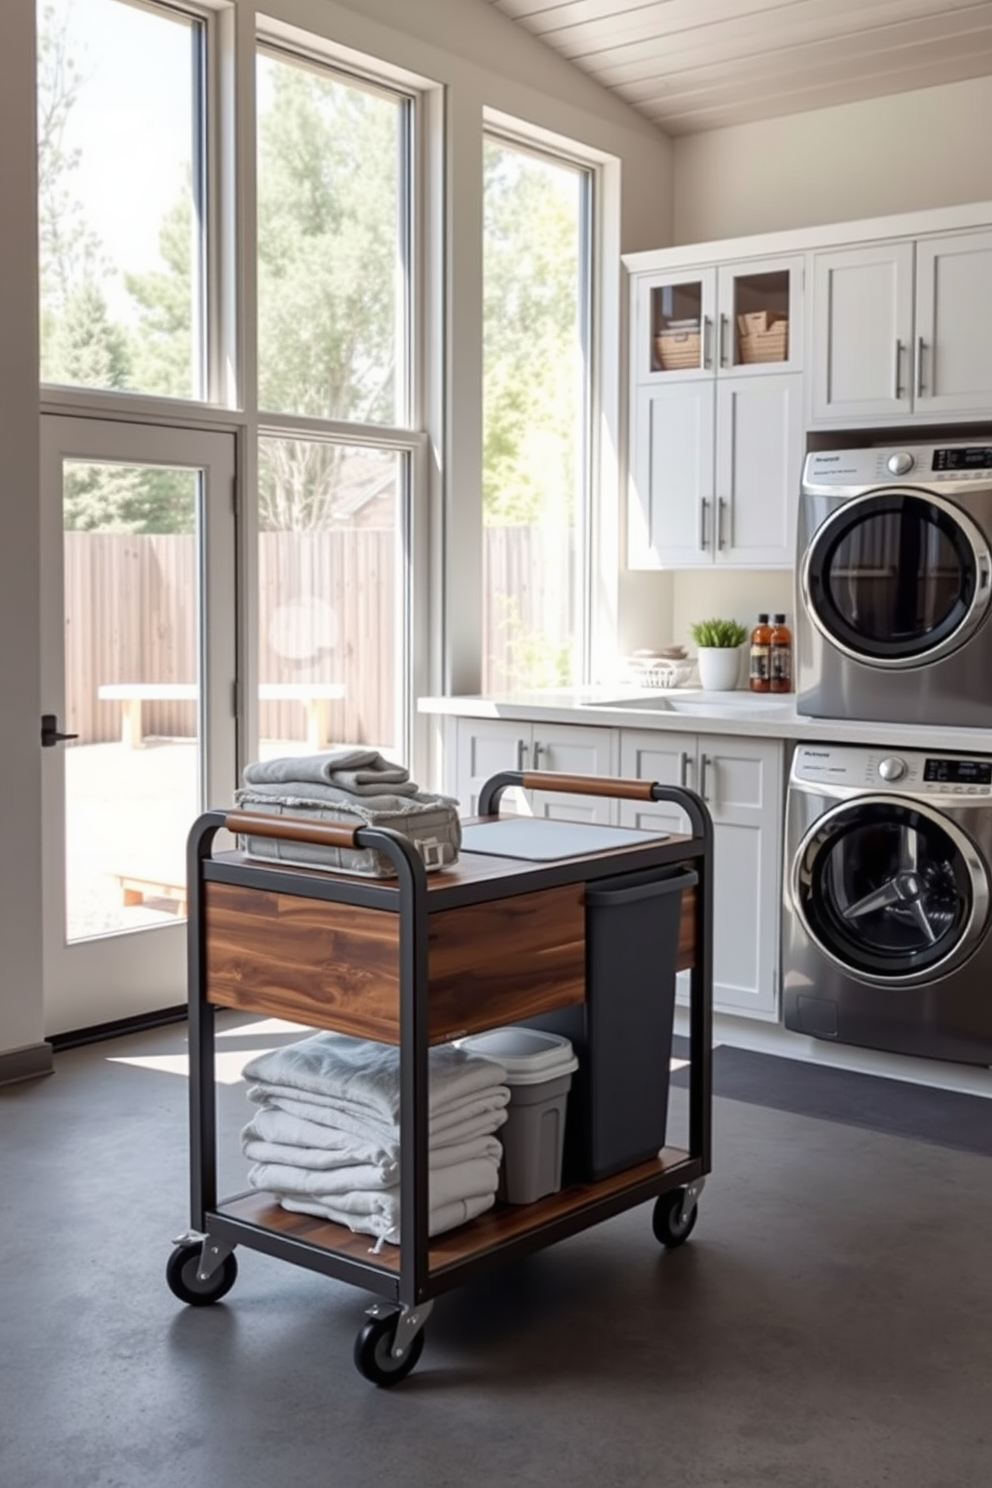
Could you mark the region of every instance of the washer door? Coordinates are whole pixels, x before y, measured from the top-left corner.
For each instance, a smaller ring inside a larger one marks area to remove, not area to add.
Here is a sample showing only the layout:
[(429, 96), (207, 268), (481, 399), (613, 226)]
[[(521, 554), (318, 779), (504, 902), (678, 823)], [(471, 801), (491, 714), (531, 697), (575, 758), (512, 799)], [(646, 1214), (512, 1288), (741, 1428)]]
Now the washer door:
[(888, 491), (855, 498), (843, 504), (815, 533), (805, 554), (800, 581), (809, 617), (829, 642), (848, 655), (878, 667), (901, 668), (923, 665), (955, 650), (972, 635), (987, 613), (991, 595), (992, 555), (979, 529), (964, 512), (941, 497), (921, 492)]
[(821, 817), (803, 841), (793, 862), (793, 901), (809, 935), (829, 957), (845, 969), (875, 982), (908, 984), (931, 980), (965, 961), (982, 938), (988, 913), (989, 887), (986, 871), (970, 841), (953, 822), (918, 803), (885, 797), (866, 797), (836, 807)]

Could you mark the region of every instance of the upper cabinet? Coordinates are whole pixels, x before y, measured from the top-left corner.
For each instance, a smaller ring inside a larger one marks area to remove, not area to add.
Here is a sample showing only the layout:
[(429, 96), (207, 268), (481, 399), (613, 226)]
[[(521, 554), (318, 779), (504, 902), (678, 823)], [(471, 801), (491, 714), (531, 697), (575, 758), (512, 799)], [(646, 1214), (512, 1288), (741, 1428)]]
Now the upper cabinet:
[(638, 280), (634, 318), (634, 380), (639, 383), (665, 383), (671, 381), (799, 370), (802, 359), (803, 336), (801, 324), (803, 257), (797, 256), (646, 274)]
[(905, 420), (927, 422), (940, 419), (988, 417), (992, 408), (992, 231), (986, 230), (873, 243), (813, 254), (810, 362), (810, 414), (812, 423)]

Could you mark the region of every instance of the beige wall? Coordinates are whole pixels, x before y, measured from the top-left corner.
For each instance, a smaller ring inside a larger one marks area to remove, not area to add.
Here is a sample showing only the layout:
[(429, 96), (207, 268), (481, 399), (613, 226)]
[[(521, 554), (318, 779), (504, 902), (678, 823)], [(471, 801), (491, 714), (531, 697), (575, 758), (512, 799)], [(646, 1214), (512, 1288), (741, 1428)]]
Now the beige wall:
[(992, 76), (924, 90), (682, 137), (675, 141), (675, 242), (688, 243), (992, 199)]

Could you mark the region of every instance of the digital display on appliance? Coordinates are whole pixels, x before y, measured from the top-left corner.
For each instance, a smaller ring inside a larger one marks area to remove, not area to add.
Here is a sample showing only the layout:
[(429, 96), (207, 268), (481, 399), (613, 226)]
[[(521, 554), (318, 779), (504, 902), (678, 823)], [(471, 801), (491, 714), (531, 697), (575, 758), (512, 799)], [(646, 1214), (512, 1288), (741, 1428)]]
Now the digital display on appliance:
[(923, 781), (942, 783), (955, 784), (992, 785), (992, 761), (933, 759), (925, 759)]
[(932, 469), (936, 471), (970, 470), (992, 468), (992, 446), (963, 446), (954, 448), (939, 448), (934, 451)]

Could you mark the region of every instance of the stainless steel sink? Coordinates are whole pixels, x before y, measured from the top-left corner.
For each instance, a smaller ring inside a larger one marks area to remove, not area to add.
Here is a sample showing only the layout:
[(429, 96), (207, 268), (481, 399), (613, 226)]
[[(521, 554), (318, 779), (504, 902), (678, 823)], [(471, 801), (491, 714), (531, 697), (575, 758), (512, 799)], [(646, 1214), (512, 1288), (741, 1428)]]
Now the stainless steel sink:
[(709, 697), (700, 692), (689, 696), (672, 695), (627, 697), (587, 704), (591, 707), (610, 710), (642, 712), (667, 712), (703, 716), (738, 717), (752, 719), (759, 717), (778, 718), (792, 715), (792, 703), (752, 698), (743, 692), (739, 697)]

